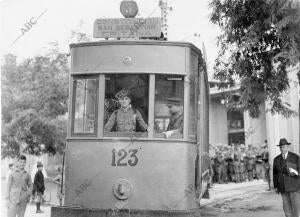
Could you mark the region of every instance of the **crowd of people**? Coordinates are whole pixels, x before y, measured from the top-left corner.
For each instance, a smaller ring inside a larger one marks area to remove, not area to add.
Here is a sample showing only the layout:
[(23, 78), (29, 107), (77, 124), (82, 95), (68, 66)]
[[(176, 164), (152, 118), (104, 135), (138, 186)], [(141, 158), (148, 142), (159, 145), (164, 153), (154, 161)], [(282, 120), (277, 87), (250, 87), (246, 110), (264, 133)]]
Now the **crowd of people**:
[(269, 191), (270, 189), (270, 181), (269, 172), (270, 168), (267, 141), (265, 141), (265, 144), (261, 146), (246, 146), (242, 144), (229, 146), (224, 144), (214, 145), (210, 145), (211, 169), (211, 176), (212, 178), (211, 183), (222, 183), (235, 182), (237, 183), (247, 181), (251, 181), (255, 179), (261, 179), (263, 178), (267, 180), (269, 185)]

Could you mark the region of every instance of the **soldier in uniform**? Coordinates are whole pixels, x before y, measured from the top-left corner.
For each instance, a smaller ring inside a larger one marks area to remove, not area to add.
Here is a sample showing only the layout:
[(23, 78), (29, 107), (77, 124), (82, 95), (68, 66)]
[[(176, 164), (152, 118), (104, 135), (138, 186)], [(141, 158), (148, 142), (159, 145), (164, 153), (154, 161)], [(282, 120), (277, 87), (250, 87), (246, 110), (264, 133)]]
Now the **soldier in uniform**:
[(221, 178), (221, 183), (226, 183), (227, 185), (228, 181), (228, 162), (227, 158), (222, 157), (221, 164), (221, 176), (220, 180)]
[(16, 169), (9, 175), (7, 184), (6, 195), (7, 217), (16, 217), (16, 215), (19, 217), (24, 217), (25, 212), (27, 204), (29, 201), (32, 190), (32, 183), (30, 175), (25, 171), (26, 159), (27, 158), (23, 155), (18, 156), (18, 161)]
[(229, 177), (229, 181), (232, 182), (234, 181), (234, 165), (232, 157), (230, 156), (228, 159), (228, 167)]
[(245, 162), (246, 158), (245, 160), (246, 156), (246, 152), (245, 147), (242, 143), (241, 148), (241, 157), (240, 161), (241, 171), (241, 180), (242, 182), (246, 181), (247, 176), (246, 161)]
[(255, 168), (254, 161), (254, 157), (249, 154), (248, 155), (246, 158), (246, 163), (247, 177), (249, 181), (252, 181), (254, 176), (254, 166)]
[(236, 159), (235, 157), (234, 162), (234, 167), (235, 181), (236, 183), (240, 182), (240, 162), (237, 157)]
[(164, 132), (166, 138), (170, 137), (172, 134), (177, 133), (182, 133), (183, 129), (183, 110), (182, 99), (178, 97), (170, 97), (172, 98), (167, 98), (167, 105), (169, 109), (170, 115), (171, 115), (168, 127), (166, 132)]
[(118, 110), (114, 111), (109, 118), (104, 128), (105, 131), (113, 131), (115, 127), (115, 131), (122, 132), (135, 132), (137, 127), (136, 124), (138, 123), (141, 130), (143, 131), (147, 131), (147, 125), (144, 121), (140, 112), (132, 107), (131, 104), (132, 97), (128, 89), (122, 89), (122, 90), (118, 92), (115, 96), (121, 106)]
[(214, 182), (220, 182), (219, 178), (220, 174), (219, 176), (220, 171), (219, 173), (221, 165), (221, 164), (219, 160), (219, 154), (218, 152), (214, 159)]
[(268, 187), (267, 191), (270, 191), (271, 189), (271, 185), (270, 172), (269, 155), (268, 151), (267, 140), (265, 140), (264, 150), (262, 154), (263, 167), (264, 169), (265, 178), (268, 183)]

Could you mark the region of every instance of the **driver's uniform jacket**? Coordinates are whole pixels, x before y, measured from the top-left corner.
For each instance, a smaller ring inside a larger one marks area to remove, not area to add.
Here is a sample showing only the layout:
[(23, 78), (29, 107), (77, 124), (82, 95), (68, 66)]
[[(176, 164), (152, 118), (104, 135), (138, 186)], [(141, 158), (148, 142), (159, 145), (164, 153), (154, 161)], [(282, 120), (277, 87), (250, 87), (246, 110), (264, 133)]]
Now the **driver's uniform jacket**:
[(109, 119), (105, 125), (104, 130), (106, 131), (110, 131), (114, 130), (120, 132), (127, 132), (136, 131), (136, 124), (138, 124), (142, 131), (146, 131), (147, 129), (147, 125), (144, 121), (140, 112), (137, 110), (130, 107), (131, 108), (125, 109), (121, 108), (113, 112), (109, 118)]

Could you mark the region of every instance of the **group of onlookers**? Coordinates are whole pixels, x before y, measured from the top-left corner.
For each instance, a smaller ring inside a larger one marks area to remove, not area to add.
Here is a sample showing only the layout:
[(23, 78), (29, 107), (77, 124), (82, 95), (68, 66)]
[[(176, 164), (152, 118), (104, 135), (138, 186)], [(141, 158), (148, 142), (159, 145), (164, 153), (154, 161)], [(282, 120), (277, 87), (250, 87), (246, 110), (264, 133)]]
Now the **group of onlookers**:
[[(210, 146), (211, 162), (211, 175), (212, 179), (211, 182), (226, 183), (230, 181), (237, 182), (249, 181), (262, 178), (261, 172), (263, 172), (265, 180), (268, 182), (268, 191), (271, 191), (270, 167), (269, 157), (267, 140), (266, 139), (264, 145), (260, 146), (261, 148), (250, 147), (246, 148), (244, 145), (234, 146), (221, 145), (217, 146)], [(275, 192), (280, 193), (283, 201), (283, 209), (286, 217), (300, 217), (300, 156), (297, 154), (289, 151), (289, 146), (292, 144), (284, 138), (281, 138), (278, 145), (281, 153), (273, 159), (273, 181)]]
[[(45, 181), (46, 178), (44, 174), (45, 174), (42, 162), (37, 162), (36, 169), (31, 176), (25, 169), (26, 161), (26, 156), (20, 155), (17, 160), (16, 164), (9, 164), (9, 171), (7, 175), (6, 182), (6, 198), (7, 217), (22, 217), (24, 216), (27, 204), (31, 199), (36, 205), (36, 213), (44, 213), (41, 209), (41, 205), (44, 201)], [(57, 195), (61, 205), (62, 201), (62, 197), (59, 193), (61, 190), (61, 186), (62, 172), (61, 168), (58, 168), (58, 174), (54, 179), (49, 179), (58, 185), (58, 191)]]
[[(260, 148), (256, 147), (249, 147), (247, 148), (243, 145), (229, 146), (225, 145), (211, 146), (210, 149), (210, 153), (214, 153), (211, 156), (211, 172), (212, 182), (217, 183), (239, 182), (250, 181), (257, 179), (265, 178), (269, 182), (270, 179), (269, 174), (270, 165), (269, 167), (269, 156), (267, 147), (267, 143)], [(270, 190), (270, 184), (269, 187)]]

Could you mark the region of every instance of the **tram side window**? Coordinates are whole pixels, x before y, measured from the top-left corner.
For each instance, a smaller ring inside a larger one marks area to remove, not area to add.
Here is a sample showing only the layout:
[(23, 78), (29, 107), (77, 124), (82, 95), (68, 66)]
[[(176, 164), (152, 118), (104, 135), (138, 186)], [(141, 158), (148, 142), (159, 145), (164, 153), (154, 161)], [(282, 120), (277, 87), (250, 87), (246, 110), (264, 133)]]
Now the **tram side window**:
[(154, 136), (158, 138), (175, 138), (180, 139), (183, 135), (183, 120), (184, 86), (184, 80), (183, 76), (173, 75), (156, 75), (155, 82), (155, 112), (154, 117)]
[(105, 75), (105, 92), (104, 115), (104, 136), (117, 137), (130, 137), (134, 136), (141, 137), (147, 137), (148, 121), (148, 112), (149, 90), (149, 79), (148, 75), (130, 74), (132, 75), (117, 74)]
[(73, 113), (72, 132), (76, 134), (96, 134), (96, 129), (97, 101), (98, 83), (98, 79), (94, 78), (76, 78), (73, 82)]

